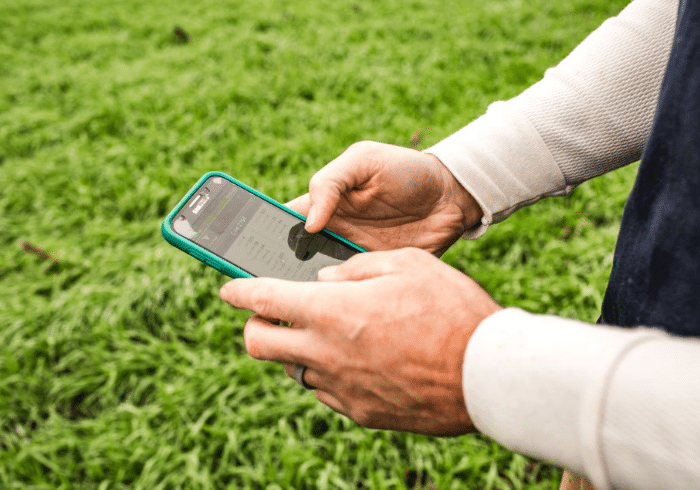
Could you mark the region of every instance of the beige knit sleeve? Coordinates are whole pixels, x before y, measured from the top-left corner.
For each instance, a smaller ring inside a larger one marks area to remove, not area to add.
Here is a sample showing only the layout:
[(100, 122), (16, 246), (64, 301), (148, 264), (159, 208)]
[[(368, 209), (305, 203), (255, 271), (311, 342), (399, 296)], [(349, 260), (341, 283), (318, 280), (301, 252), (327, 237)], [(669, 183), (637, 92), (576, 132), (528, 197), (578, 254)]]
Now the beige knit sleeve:
[(480, 236), (490, 224), (502, 221), (519, 208), (548, 196), (567, 194), (583, 181), (638, 160), (651, 129), (660, 87), (668, 59), (675, 29), (678, 0), (635, 0), (617, 16), (608, 19), (557, 66), (548, 70), (543, 79), (513, 99), (492, 103), (484, 115), (425, 151), (438, 157), (475, 198), (484, 211), (481, 226), (464, 234), (468, 239)]
[(477, 429), (510, 449), (563, 467), (590, 480), (598, 490), (615, 489), (700, 489), (700, 389), (700, 339), (673, 337), (656, 328), (623, 328), (591, 324), (548, 315), (535, 315), (516, 308), (506, 308), (486, 318), (475, 330), (466, 349), (463, 366), (463, 391), (469, 413)]

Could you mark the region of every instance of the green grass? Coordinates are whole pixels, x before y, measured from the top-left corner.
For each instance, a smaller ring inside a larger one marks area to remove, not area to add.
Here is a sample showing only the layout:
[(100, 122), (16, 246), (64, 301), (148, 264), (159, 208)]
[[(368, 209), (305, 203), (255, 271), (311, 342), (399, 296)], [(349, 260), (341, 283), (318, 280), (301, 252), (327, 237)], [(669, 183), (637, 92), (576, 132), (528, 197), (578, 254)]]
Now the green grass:
[[(226, 278), (167, 245), (160, 236), (159, 221), (200, 175), (209, 170), (223, 170), (283, 202), (303, 192), (311, 174), (356, 140), (373, 139), (406, 146), (422, 130), (421, 148), (440, 140), (483, 112), (490, 101), (509, 98), (537, 80), (605, 18), (619, 11), (626, 2), (597, 0), (497, 0), (489, 2), (381, 0), (357, 3), (340, 1), (190, 2), (0, 0), (0, 247), (0, 487), (11, 489), (118, 489), (233, 488), (268, 489), (557, 488), (560, 470), (512, 453), (479, 435), (450, 439), (365, 430), (318, 404), (275, 364), (254, 361), (245, 354), (241, 334), (246, 315), (222, 304), (216, 292)], [(455, 244), (444, 259), (475, 277), (504, 304), (594, 321), (610, 266), (620, 212), (635, 172), (630, 168), (582, 186), (568, 199), (549, 200), (517, 213), (476, 242)], [(25, 242), (53, 253), (56, 260), (25, 251)], [(172, 34), (178, 24), (191, 36), (186, 44)]]

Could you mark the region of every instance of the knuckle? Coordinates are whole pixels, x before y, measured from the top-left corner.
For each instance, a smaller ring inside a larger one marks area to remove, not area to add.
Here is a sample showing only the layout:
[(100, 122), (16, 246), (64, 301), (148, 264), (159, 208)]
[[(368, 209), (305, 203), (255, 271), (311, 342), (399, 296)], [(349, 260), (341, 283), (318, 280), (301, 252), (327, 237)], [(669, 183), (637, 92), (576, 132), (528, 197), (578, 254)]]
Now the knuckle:
[(431, 255), (426, 251), (418, 248), (412, 247), (410, 247), (406, 249), (406, 253), (409, 258), (414, 259), (416, 260), (421, 259), (429, 255)]
[(312, 201), (318, 201), (323, 202), (330, 197), (336, 197), (342, 193), (344, 186), (342, 181), (335, 172), (332, 167), (327, 166), (320, 170), (311, 177), (308, 187), (310, 195), (313, 195)]
[(317, 189), (318, 189), (322, 188), (324, 184), (324, 180), (322, 171), (318, 171), (310, 178), (308, 187), (311, 192)]
[(424, 262), (430, 254), (430, 253), (424, 250), (418, 248), (410, 247), (400, 250), (399, 253), (395, 257), (398, 264), (405, 265), (413, 265)]
[(350, 145), (346, 151), (357, 152), (357, 151), (361, 151), (367, 146), (369, 142), (365, 140), (366, 141), (361, 141), (355, 142)]
[(355, 154), (368, 154), (376, 151), (379, 144), (378, 142), (367, 140), (352, 143), (346, 151)]

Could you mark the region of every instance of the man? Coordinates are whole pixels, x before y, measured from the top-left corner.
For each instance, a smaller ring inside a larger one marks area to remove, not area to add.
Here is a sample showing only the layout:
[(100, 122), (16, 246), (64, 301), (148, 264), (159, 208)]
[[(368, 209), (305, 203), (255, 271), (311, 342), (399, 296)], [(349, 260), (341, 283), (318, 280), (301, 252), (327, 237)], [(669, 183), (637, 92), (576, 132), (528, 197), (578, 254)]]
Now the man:
[[(220, 296), (234, 306), (256, 311), (244, 330), (247, 349), (256, 358), (278, 361), (323, 403), (367, 427), (397, 429), (437, 435), (457, 435), (478, 429), (511, 449), (558, 464), (591, 480), (597, 488), (700, 488), (700, 342), (688, 338), (700, 336), (696, 291), (700, 291), (700, 193), (700, 0), (635, 0), (618, 16), (608, 20), (541, 81), (511, 101), (494, 103), (485, 115), (424, 153), (370, 142), (355, 144), (311, 179), (309, 193), (292, 202), (293, 208), (308, 214), (307, 231), (316, 232), (326, 225), (375, 252), (357, 255), (341, 265), (319, 271), (319, 283), (292, 284), (274, 279), (235, 280), (223, 286)], [(601, 322), (616, 326), (594, 325), (502, 307), (468, 277), (435, 258), (460, 236), (475, 238), (519, 208), (546, 196), (568, 194), (578, 183), (638, 159), (645, 146), (638, 178), (625, 210)], [(568, 473), (563, 486), (587, 484)], [(291, 320), (291, 328), (276, 326), (275, 319)]]

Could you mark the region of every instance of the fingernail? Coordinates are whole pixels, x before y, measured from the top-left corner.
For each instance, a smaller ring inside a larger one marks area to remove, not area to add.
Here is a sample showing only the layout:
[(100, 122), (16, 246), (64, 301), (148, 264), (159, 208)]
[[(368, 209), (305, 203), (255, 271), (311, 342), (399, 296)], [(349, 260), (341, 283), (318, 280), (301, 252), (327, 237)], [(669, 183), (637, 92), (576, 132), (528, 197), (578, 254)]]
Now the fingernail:
[(316, 218), (317, 212), (317, 211), (316, 207), (311, 207), (311, 208), (308, 215), (306, 223), (307, 228), (309, 224), (314, 222)]
[(318, 280), (332, 280), (334, 276), (335, 277), (338, 266), (329, 266), (319, 270), (318, 275)]

